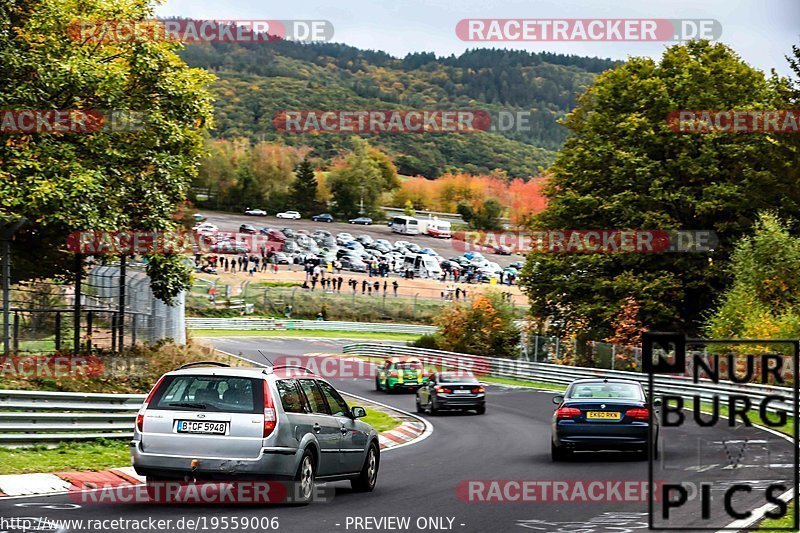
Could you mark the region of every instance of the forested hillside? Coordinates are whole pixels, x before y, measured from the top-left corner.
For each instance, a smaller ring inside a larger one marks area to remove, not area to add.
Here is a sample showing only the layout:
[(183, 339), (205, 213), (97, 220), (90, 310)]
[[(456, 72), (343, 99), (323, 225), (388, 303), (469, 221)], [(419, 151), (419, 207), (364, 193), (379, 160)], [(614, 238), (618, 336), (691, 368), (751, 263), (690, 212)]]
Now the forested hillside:
[(209, 69), (220, 78), (213, 88), (217, 96), (215, 137), (224, 138), (246, 137), (254, 141), (280, 141), (290, 146), (311, 146), (316, 156), (329, 160), (347, 146), (347, 135), (332, 133), (280, 133), (273, 127), (272, 116), (280, 110), (482, 109), (495, 115), (500, 111), (530, 111), (528, 131), (406, 134), (389, 133), (370, 135), (370, 143), (389, 153), (401, 173), (433, 178), (451, 170), (480, 174), (501, 168), (514, 178), (537, 175), (539, 167), (548, 166), (566, 137), (566, 130), (555, 121), (575, 106), (576, 98), (599, 72), (616, 66), (611, 60), (522, 51), (475, 49), (458, 56), (438, 57), (431, 53), (415, 53), (400, 59), (379, 51), (362, 50), (341, 44), (301, 44), (279, 40), (267, 44), (208, 43), (188, 45), (181, 55), (190, 65)]

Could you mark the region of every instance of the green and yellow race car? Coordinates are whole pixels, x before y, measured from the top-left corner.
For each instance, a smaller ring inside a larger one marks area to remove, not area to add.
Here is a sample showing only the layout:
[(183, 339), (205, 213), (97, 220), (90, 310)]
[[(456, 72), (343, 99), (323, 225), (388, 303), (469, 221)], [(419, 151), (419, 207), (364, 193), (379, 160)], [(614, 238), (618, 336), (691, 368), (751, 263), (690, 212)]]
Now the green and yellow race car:
[(407, 356), (403, 357), (388, 357), (378, 369), (375, 379), (375, 384), (376, 390), (390, 392), (401, 390), (415, 390), (427, 382), (428, 377), (424, 370), (423, 365), (420, 359), (412, 356)]

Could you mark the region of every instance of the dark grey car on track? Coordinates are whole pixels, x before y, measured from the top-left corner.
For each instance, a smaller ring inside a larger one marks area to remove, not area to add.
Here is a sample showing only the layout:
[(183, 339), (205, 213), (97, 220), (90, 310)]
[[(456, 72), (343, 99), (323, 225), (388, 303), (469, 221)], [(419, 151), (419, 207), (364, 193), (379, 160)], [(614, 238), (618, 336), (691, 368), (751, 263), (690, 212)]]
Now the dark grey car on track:
[(458, 410), (463, 411), (474, 410), (479, 414), (484, 414), (486, 409), (485, 389), (470, 372), (435, 372), (429, 376), (428, 381), (416, 390), (416, 408), (418, 413), (428, 412), (435, 414), (444, 410)]
[[(617, 379), (579, 379), (570, 384), (563, 396), (557, 394), (552, 400), (558, 406), (552, 417), (551, 455), (554, 461), (564, 460), (574, 451), (597, 450), (632, 450), (640, 452), (640, 456), (647, 456), (648, 449), (650, 416), (645, 393), (640, 383), (631, 380)], [(657, 417), (653, 416), (653, 427), (654, 442), (657, 442), (658, 432)], [(657, 447), (653, 445), (653, 452), (657, 455)]]

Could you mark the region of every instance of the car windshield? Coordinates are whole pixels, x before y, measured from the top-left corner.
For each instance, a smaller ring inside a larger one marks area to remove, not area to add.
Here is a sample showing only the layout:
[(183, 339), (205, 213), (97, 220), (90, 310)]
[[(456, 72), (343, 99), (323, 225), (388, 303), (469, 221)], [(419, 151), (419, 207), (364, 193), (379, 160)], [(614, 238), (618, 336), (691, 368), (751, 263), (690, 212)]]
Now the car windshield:
[(587, 383), (579, 383), (572, 385), (567, 393), (567, 398), (573, 399), (590, 398), (613, 399), (620, 399), (643, 400), (641, 388), (638, 384), (626, 383), (602, 382), (589, 382)]
[(397, 368), (406, 370), (419, 369), (423, 368), (421, 361), (409, 361), (407, 362), (401, 362), (397, 364)]

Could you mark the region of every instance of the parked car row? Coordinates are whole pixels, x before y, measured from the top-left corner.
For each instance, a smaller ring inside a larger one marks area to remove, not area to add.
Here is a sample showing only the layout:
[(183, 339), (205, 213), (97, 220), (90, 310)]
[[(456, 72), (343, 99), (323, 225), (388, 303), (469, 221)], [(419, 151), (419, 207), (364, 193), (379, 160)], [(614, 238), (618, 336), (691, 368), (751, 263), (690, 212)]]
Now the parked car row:
[[(287, 219), (300, 220), (302, 217), (299, 211), (291, 210), (276, 213), (276, 218), (283, 219)], [(322, 213), (311, 216), (312, 221), (317, 222), (332, 223), (336, 219), (329, 213)], [(347, 220), (350, 224), (361, 225), (370, 225), (374, 222), (371, 217), (362, 216)], [(268, 215), (267, 211), (260, 209), (247, 209), (243, 213), (248, 216), (257, 216), (264, 217)]]

